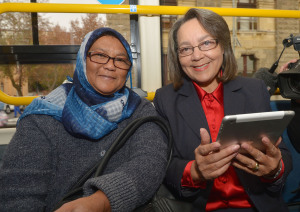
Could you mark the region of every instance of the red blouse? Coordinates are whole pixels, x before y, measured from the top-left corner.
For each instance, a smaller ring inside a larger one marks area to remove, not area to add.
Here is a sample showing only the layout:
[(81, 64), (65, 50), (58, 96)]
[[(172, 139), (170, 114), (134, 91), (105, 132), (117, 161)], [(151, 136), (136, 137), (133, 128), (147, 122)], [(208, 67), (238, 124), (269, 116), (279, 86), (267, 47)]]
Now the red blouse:
[[(243, 187), (240, 183), (233, 166), (230, 166), (228, 170), (225, 173), (214, 180), (214, 184), (209, 197), (206, 207), (206, 211), (211, 211), (222, 208), (249, 208), (253, 206), (250, 200)], [(212, 140), (215, 143), (217, 136), (224, 114), (223, 89), (223, 85), (221, 82), (215, 91), (211, 93), (206, 92), (200, 87), (195, 83), (193, 83), (198, 95), (205, 113), (209, 128)], [(191, 166), (193, 162), (192, 160), (186, 165), (181, 182), (182, 186), (198, 188), (204, 189), (206, 187), (206, 183), (196, 184), (193, 181), (191, 175)], [(282, 160), (281, 161), (282, 168), (280, 173), (276, 179), (269, 180), (262, 178), (260, 179), (265, 182), (270, 182), (274, 181), (278, 179), (283, 175), (284, 171), (284, 164)]]
[[(243, 187), (240, 183), (238, 178), (233, 167), (231, 166), (225, 173), (214, 180), (214, 184), (209, 197), (206, 207), (206, 211), (211, 211), (222, 208), (247, 208), (252, 207), (250, 200)], [(215, 91), (211, 93), (206, 92), (195, 83), (193, 83), (195, 87), (204, 110), (209, 127), (210, 132), (213, 143), (216, 141), (217, 136), (224, 114), (223, 91), (223, 85), (221, 82)], [(182, 180), (182, 186), (195, 187), (205, 188), (205, 183), (200, 185), (195, 185), (192, 180), (190, 172), (192, 161), (188, 163), (185, 169)]]

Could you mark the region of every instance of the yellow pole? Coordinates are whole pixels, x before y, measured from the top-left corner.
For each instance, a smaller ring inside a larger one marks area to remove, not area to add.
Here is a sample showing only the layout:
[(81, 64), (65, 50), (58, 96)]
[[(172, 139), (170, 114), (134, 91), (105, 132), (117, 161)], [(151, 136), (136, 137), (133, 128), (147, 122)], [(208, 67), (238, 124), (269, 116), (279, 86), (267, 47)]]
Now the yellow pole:
[(0, 90), (0, 101), (4, 102), (8, 104), (15, 105), (29, 105), (33, 99), (34, 99), (39, 96), (34, 96), (18, 97), (13, 97), (6, 94)]
[(155, 96), (155, 92), (147, 92), (147, 97), (144, 97), (148, 100), (151, 101), (153, 101), (153, 100)]
[[(134, 14), (157, 15), (182, 15), (192, 7), (176, 6), (159, 6), (137, 5), (114, 5), (92, 4), (62, 4), (40, 3), (0, 3), (0, 13), (9, 12), (32, 12), (55, 13), (115, 13)], [(231, 16), (254, 17), (263, 17), (286, 18), (300, 18), (300, 10), (286, 10), (264, 9), (257, 9), (235, 8), (228, 8), (206, 7), (197, 7), (200, 8), (209, 9), (223, 16)]]

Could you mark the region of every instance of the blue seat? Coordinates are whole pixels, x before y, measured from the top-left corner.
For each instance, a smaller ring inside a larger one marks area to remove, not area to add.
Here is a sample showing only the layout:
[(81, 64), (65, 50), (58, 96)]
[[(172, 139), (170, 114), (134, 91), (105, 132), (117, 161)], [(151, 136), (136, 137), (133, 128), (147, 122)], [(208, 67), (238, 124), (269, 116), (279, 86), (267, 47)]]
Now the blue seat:
[[(293, 193), (294, 190), (300, 187), (300, 171), (298, 163), (299, 163), (300, 159), (300, 154), (296, 151), (291, 142), (288, 136), (287, 131), (286, 129), (283, 134), (283, 140), (289, 149), (292, 155), (293, 159), (293, 169), (291, 173), (289, 175), (283, 191), (283, 196), (285, 201), (289, 206), (290, 212), (293, 212), (300, 211), (300, 191), (296, 192)], [(291, 109), (289, 100), (280, 100), (278, 101), (271, 101), (271, 107), (273, 111), (289, 110)]]

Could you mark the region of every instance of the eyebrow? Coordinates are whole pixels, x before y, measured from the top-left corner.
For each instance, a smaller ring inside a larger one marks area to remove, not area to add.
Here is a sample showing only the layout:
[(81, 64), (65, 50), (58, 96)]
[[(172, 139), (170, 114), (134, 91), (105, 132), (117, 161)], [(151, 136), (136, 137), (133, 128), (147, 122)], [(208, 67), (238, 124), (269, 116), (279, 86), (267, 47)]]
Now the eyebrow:
[[(200, 43), (206, 39), (207, 37), (211, 37), (212, 39), (214, 38), (210, 35), (208, 34), (206, 35), (205, 35), (199, 38), (198, 41)], [(186, 41), (181, 42), (183, 43), (178, 44), (179, 47), (183, 45), (191, 45), (190, 42)]]
[[(104, 49), (100, 48), (97, 48), (93, 50), (90, 50), (90, 52), (97, 52), (104, 53), (108, 55), (108, 51)], [(121, 52), (116, 55), (117, 56), (123, 56), (129, 58), (127, 52), (123, 53), (125, 52)]]

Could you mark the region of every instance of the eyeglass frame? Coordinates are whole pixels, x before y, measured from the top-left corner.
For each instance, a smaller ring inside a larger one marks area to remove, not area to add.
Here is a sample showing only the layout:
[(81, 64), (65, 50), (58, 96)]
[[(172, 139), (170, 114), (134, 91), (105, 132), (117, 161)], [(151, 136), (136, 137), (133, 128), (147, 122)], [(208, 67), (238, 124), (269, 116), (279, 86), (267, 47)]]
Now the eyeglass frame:
[[(91, 51), (87, 53), (87, 57), (89, 57), (91, 62), (93, 62), (99, 64), (107, 64), (112, 58), (113, 62), (113, 65), (117, 68), (124, 70), (129, 70), (131, 68), (132, 64), (130, 60), (127, 61), (130, 63), (129, 67), (125, 69), (123, 68), (121, 68), (115, 65), (115, 59), (118, 57), (111, 57), (108, 55), (107, 54), (96, 51)], [(95, 52), (107, 57), (108, 59), (106, 63), (101, 63), (93, 61), (91, 58), (93, 55), (90, 54), (94, 53), (95, 53)]]
[[(210, 40), (206, 40), (204, 41), (199, 43), (198, 45), (190, 47), (188, 48), (192, 48), (192, 50), (191, 54), (186, 55), (182, 55), (180, 52), (180, 49), (186, 48), (187, 47), (177, 48), (178, 55), (182, 57), (184, 57), (192, 55), (194, 52), (194, 50), (197, 46), (199, 50), (202, 51), (208, 51), (213, 49), (217, 47), (219, 43), (218, 39), (208, 39)], [(208, 41), (210, 41), (213, 40), (216, 42), (216, 45), (212, 48), (206, 50), (202, 50), (200, 45), (203, 44)]]

